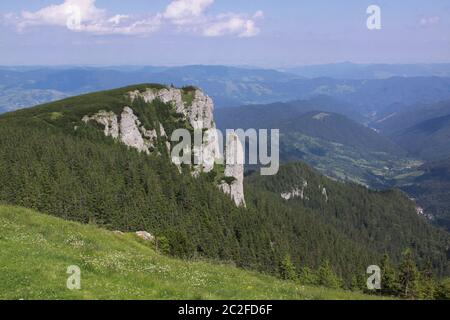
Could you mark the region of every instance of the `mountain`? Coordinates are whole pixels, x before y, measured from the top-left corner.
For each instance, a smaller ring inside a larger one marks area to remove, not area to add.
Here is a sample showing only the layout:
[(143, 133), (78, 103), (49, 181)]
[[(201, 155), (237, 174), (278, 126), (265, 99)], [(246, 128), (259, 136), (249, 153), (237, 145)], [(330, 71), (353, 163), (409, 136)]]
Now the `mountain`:
[[(266, 201), (258, 200), (258, 206), (263, 207), (268, 205), (272, 198), (282, 198), (285, 204), (292, 210), (299, 212), (310, 209), (316, 212), (315, 218), (317, 222), (322, 220), (333, 226), (338, 232), (347, 236), (356, 241), (363, 241), (375, 250), (381, 249), (390, 252), (397, 246), (393, 243), (399, 242), (401, 237), (413, 246), (423, 246), (412, 239), (414, 233), (422, 234), (430, 226), (422, 223), (424, 218), (411, 210), (416, 211), (415, 204), (408, 199), (401, 191), (393, 190), (378, 192), (367, 189), (355, 184), (343, 184), (319, 175), (313, 170), (304, 164), (294, 163), (282, 167), (276, 176), (264, 176), (252, 175), (248, 177), (249, 188), (254, 192), (258, 191), (264, 193)], [(448, 235), (442, 232), (441, 236), (445, 239)], [(292, 224), (292, 228), (296, 229), (299, 227)], [(401, 209), (409, 206), (410, 210)], [(248, 192), (249, 199), (253, 195)], [(397, 212), (392, 216), (390, 212)]]
[(167, 85), (184, 86), (194, 85), (202, 88), (215, 100), (217, 107), (233, 107), (249, 104), (264, 104), (283, 101), (303, 100), (325, 95), (353, 105), (352, 117), (364, 116), (368, 121), (374, 119), (374, 115), (389, 113), (392, 105), (399, 104), (433, 103), (450, 98), (450, 78), (425, 76), (419, 77), (396, 77), (385, 79), (335, 79), (324, 77), (308, 79), (288, 72), (266, 69), (239, 67), (194, 65), (175, 67), (90, 67), (39, 67), (17, 68), (0, 68), (0, 113), (70, 96), (131, 85), (135, 83), (163, 83)]
[(450, 100), (444, 100), (436, 103), (426, 104), (420, 104), (410, 105), (398, 104), (391, 107), (391, 112), (387, 114), (379, 114), (377, 119), (374, 120), (370, 125), (378, 130), (383, 134), (388, 136), (391, 135), (395, 136), (395, 134), (400, 133), (420, 123), (421, 122), (444, 116), (450, 114)]
[(215, 115), (219, 128), (223, 129), (230, 128), (262, 128), (268, 128), (274, 125), (275, 122), (281, 122), (289, 120), (313, 111), (322, 111), (342, 114), (356, 121), (364, 121), (364, 116), (355, 111), (356, 108), (350, 104), (328, 96), (320, 95), (309, 99), (284, 102), (278, 102), (267, 104), (246, 105), (233, 108), (220, 108), (215, 110)]
[(399, 177), (397, 185), (414, 197), (423, 210), (423, 213), (436, 224), (450, 231), (450, 158), (447, 159), (429, 162), (420, 167), (415, 171), (407, 175)]
[[(19, 300), (52, 299), (95, 300), (99, 299), (118, 300), (141, 299), (181, 299), (190, 300), (225, 299), (266, 300), (275, 299), (296, 300), (325, 299), (329, 300), (380, 299), (380, 297), (360, 294), (342, 290), (308, 286), (299, 287), (296, 283), (278, 279), (253, 272), (244, 271), (230, 265), (201, 261), (185, 261), (171, 258), (156, 249), (156, 241), (143, 241), (134, 234), (113, 232), (91, 226), (66, 221), (21, 208), (5, 206), (0, 206), (0, 235), (2, 270), (0, 277), (0, 299)], [(68, 290), (65, 285), (69, 276), (66, 272), (69, 266), (79, 266), (81, 273), (81, 290)]]
[(383, 134), (389, 137), (414, 156), (427, 160), (438, 160), (446, 158), (450, 156), (450, 148), (448, 145), (448, 140), (450, 136), (450, 101), (448, 100), (433, 104), (413, 106), (406, 108), (401, 112), (396, 112), (391, 114), (383, 119), (379, 120), (372, 124), (375, 127)]
[[(168, 152), (175, 147), (169, 138), (176, 129), (184, 128), (189, 132), (199, 130), (207, 132), (215, 126), (212, 100), (199, 89), (193, 87), (177, 88), (162, 85), (146, 84), (80, 96), (1, 115), (0, 124), (0, 202), (30, 208), (62, 218), (124, 232), (145, 230), (160, 238), (166, 238), (168, 254), (184, 258), (203, 258), (231, 261), (237, 266), (276, 275), (280, 275), (280, 266), (288, 254), (297, 270), (306, 266), (316, 270), (327, 261), (348, 286), (353, 274), (365, 274), (367, 266), (378, 263), (386, 251), (397, 263), (403, 250), (411, 248), (421, 268), (430, 258), (438, 275), (449, 274), (447, 259), (449, 235), (434, 228), (416, 213), (415, 204), (399, 191), (375, 192), (360, 186), (339, 183), (322, 176), (305, 165), (297, 164), (281, 169), (279, 178), (250, 176), (243, 180), (243, 169), (230, 164), (204, 163), (197, 165), (180, 165)], [(304, 186), (305, 178), (308, 184), (304, 192), (309, 199), (287, 201), (285, 193), (292, 193), (292, 188)], [(202, 146), (214, 156), (211, 139)], [(268, 185), (283, 187), (279, 189), (266, 189)]]
[(344, 62), (345, 63), (327, 64), (321, 65), (301, 66), (293, 68), (287, 68), (286, 71), (307, 78), (315, 78), (326, 77), (338, 79), (385, 79), (393, 77), (428, 77), (433, 76), (450, 77), (450, 64), (359, 64)]
[(321, 139), (331, 141), (336, 143), (343, 144), (362, 150), (369, 150), (372, 152), (381, 152), (401, 155), (405, 153), (392, 142), (371, 129), (351, 120), (344, 116), (339, 114), (327, 112), (310, 112), (297, 118), (291, 119), (283, 123), (281, 127), (288, 134), (295, 132), (300, 132)]
[(450, 136), (450, 114), (448, 115), (435, 118), (424, 121), (407, 129), (400, 133), (397, 133), (393, 138), (398, 144), (402, 146), (412, 154), (423, 159), (431, 160), (440, 159), (450, 156), (450, 147), (448, 143)]
[(214, 98), (219, 106), (237, 105), (259, 101), (266, 101), (267, 97), (277, 93), (270, 89), (276, 83), (282, 83), (298, 77), (290, 74), (271, 70), (252, 68), (242, 68), (222, 66), (199, 66), (165, 67), (106, 67), (102, 68), (86, 67), (70, 67), (0, 68), (0, 87), (2, 91), (0, 95), (0, 112), (9, 111), (59, 99), (65, 96), (73, 96), (85, 93), (121, 87), (136, 83), (155, 82), (180, 86), (193, 85), (201, 86)]
[(389, 179), (403, 172), (416, 162), (406, 157), (406, 152), (390, 140), (371, 129), (336, 112), (349, 113), (350, 106), (346, 104), (327, 97), (318, 97), (310, 100), (276, 104), (219, 109), (215, 111), (218, 127), (223, 130), (230, 128), (280, 129), (281, 138), (281, 157), (285, 162), (304, 161), (331, 177), (337, 178), (345, 181), (352, 181), (378, 188), (385, 188)]
[(450, 209), (448, 201), (448, 192), (450, 177), (447, 173), (449, 164), (450, 150), (448, 143), (450, 136), (450, 101), (446, 100), (438, 103), (430, 104), (421, 104), (409, 106), (399, 105), (396, 111), (370, 124), (382, 134), (394, 141), (411, 155), (426, 162), (420, 167), (413, 166), (410, 171), (393, 178), (393, 186), (400, 187), (413, 197), (424, 210), (426, 216), (430, 218), (434, 223), (449, 230), (449, 223)]

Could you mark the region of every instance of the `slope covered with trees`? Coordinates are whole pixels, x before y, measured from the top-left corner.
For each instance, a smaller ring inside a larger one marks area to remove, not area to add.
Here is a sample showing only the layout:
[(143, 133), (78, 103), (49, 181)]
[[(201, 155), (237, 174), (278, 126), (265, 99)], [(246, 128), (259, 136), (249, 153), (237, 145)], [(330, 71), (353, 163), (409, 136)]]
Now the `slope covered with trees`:
[[(0, 237), (2, 269), (0, 276), (0, 299), (132, 299), (185, 299), (189, 300), (208, 299), (287, 299), (291, 300), (330, 299), (377, 299), (381, 298), (360, 293), (316, 286), (302, 285), (294, 281), (285, 281), (255, 272), (240, 270), (229, 264), (210, 261), (185, 261), (168, 257), (159, 245), (156, 249), (155, 242), (144, 241), (131, 233), (115, 233), (94, 227), (66, 221), (18, 207), (0, 206)], [(80, 286), (78, 290), (70, 290), (65, 286), (71, 274), (66, 273), (69, 266), (78, 266), (80, 273)]]
[[(187, 126), (169, 105), (156, 101), (148, 105), (138, 100), (132, 103), (126, 93), (133, 90), (141, 90), (153, 85), (144, 85), (81, 96), (0, 116), (0, 202), (28, 207), (66, 219), (97, 225), (113, 230), (130, 231), (145, 230), (167, 241), (169, 254), (185, 258), (204, 257), (234, 262), (238, 266), (280, 275), (283, 271), (280, 267), (286, 255), (290, 255), (295, 268), (309, 267), (315, 269), (327, 261), (339, 277), (349, 286), (353, 274), (364, 274), (367, 266), (376, 262), (387, 251), (397, 263), (403, 249), (412, 248), (419, 266), (431, 259), (434, 272), (442, 276), (449, 273), (446, 257), (449, 240), (447, 235), (427, 225), (423, 219), (415, 215), (414, 204), (398, 191), (381, 193), (373, 192), (361, 187), (334, 182), (303, 166), (286, 168), (276, 177), (265, 179), (250, 176), (246, 189), (248, 200), (248, 209), (237, 208), (229, 198), (219, 190), (214, 182), (216, 171), (193, 179), (189, 169), (180, 173), (171, 163), (164, 144), (155, 146), (160, 154), (147, 155), (130, 149), (108, 137), (94, 124), (84, 124), (81, 120), (83, 116), (104, 110), (117, 112), (127, 105), (132, 106), (141, 121), (149, 129), (156, 119), (163, 124), (169, 134), (176, 128)], [(310, 202), (304, 204), (284, 201), (278, 193), (298, 182), (295, 177), (304, 179), (304, 172), (311, 184)], [(329, 189), (329, 200), (325, 201), (318, 184)]]

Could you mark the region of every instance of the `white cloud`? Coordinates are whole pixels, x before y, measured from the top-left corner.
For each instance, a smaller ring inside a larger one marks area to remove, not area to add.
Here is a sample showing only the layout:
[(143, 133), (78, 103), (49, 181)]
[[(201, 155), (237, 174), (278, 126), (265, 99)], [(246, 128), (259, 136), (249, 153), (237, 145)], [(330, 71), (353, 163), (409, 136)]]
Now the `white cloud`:
[(178, 32), (188, 32), (198, 34), (202, 36), (213, 37), (228, 35), (240, 37), (251, 37), (259, 34), (260, 29), (257, 25), (257, 20), (264, 17), (263, 11), (258, 11), (252, 16), (242, 14), (232, 13), (213, 15), (207, 14), (207, 9), (214, 4), (214, 0), (175, 0), (170, 2), (163, 13), (149, 14), (138, 17), (125, 14), (108, 15), (107, 10), (96, 7), (96, 0), (64, 0), (61, 4), (51, 5), (34, 12), (24, 11), (19, 14), (9, 14), (4, 16), (4, 21), (16, 27), (18, 31), (22, 32), (29, 28), (44, 26), (62, 27), (75, 32), (82, 32), (99, 35), (119, 34), (124, 35), (147, 35), (158, 30), (162, 25), (175, 26)]
[(215, 37), (227, 35), (236, 35), (239, 37), (251, 37), (255, 36), (259, 34), (260, 30), (256, 25), (255, 21), (238, 15), (227, 15), (225, 16), (220, 16), (217, 20), (210, 23), (205, 27), (203, 31), (203, 35), (209, 37)]
[(48, 26), (53, 26), (64, 27), (72, 31), (89, 33), (101, 35), (115, 34), (136, 35), (148, 34), (158, 29), (161, 24), (161, 15), (156, 15), (138, 19), (138, 18), (125, 15), (108, 16), (106, 10), (97, 8), (95, 4), (95, 0), (65, 0), (62, 4), (49, 6), (34, 12), (25, 11), (13, 19), (19, 31), (23, 31), (29, 27)]
[(441, 19), (439, 16), (432, 16), (428, 17), (422, 17), (419, 22), (420, 26), (425, 27), (429, 27), (435, 25), (439, 23)]
[(256, 20), (264, 18), (264, 13), (259, 10), (251, 17), (241, 14), (227, 13), (229, 14), (220, 14), (215, 16), (206, 14), (206, 10), (214, 3), (214, 0), (175, 0), (168, 5), (164, 14), (164, 17), (177, 26), (179, 31), (197, 32), (206, 37), (215, 37), (227, 35), (242, 37), (253, 37), (260, 33), (260, 29), (256, 25)]
[(163, 17), (178, 25), (185, 25), (190, 24), (197, 23), (204, 20), (204, 13), (206, 9), (214, 3), (214, 0), (175, 0), (168, 5), (166, 9)]

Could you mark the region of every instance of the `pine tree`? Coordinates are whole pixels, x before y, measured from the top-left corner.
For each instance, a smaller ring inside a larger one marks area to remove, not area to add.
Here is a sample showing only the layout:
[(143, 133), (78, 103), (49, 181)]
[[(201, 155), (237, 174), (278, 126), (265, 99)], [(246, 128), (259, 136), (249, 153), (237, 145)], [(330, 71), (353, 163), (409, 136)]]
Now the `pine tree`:
[(437, 287), (437, 285), (434, 279), (433, 270), (433, 266), (431, 260), (428, 260), (425, 269), (421, 272), (420, 277), (420, 298), (430, 300), (435, 299), (436, 295)]
[(305, 267), (302, 268), (300, 274), (300, 281), (302, 284), (309, 285), (317, 285), (318, 283), (318, 278), (317, 276), (311, 268), (305, 266)]
[(400, 291), (403, 297), (408, 298), (417, 298), (419, 294), (419, 278), (420, 276), (413, 258), (412, 251), (408, 248), (403, 254), (402, 262), (401, 263), (399, 273), (399, 277)]
[(282, 279), (287, 280), (297, 280), (298, 278), (295, 266), (292, 262), (290, 255), (286, 255), (281, 264), (280, 268), (280, 272)]
[(442, 281), (441, 281), (437, 287), (435, 299), (442, 300), (450, 300), (450, 278), (447, 278)]
[(399, 284), (397, 280), (397, 276), (395, 268), (391, 263), (389, 255), (385, 254), (381, 263), (381, 293), (388, 295), (396, 295), (399, 290)]
[(342, 280), (334, 273), (328, 260), (327, 260), (320, 266), (318, 274), (318, 280), (320, 285), (331, 288), (340, 288), (342, 285)]

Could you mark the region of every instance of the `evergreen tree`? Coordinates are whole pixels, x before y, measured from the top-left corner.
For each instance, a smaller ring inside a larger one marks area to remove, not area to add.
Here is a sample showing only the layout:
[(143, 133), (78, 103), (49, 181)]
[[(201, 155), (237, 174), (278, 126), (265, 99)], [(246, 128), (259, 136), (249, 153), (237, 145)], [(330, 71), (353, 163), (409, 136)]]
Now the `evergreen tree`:
[(433, 270), (433, 266), (431, 260), (428, 260), (425, 269), (421, 272), (420, 277), (420, 298), (422, 299), (431, 300), (435, 298), (437, 289), (437, 285), (434, 279)]
[(395, 268), (392, 264), (389, 255), (385, 254), (383, 257), (381, 264), (381, 292), (386, 295), (396, 295), (399, 290), (399, 285)]
[(450, 300), (450, 278), (447, 278), (443, 280), (437, 287), (435, 298), (435, 299), (442, 300)]
[(325, 287), (334, 288), (340, 288), (342, 285), (342, 280), (334, 273), (328, 260), (326, 260), (320, 267), (318, 273), (318, 280), (319, 284)]
[(349, 289), (353, 291), (363, 291), (367, 289), (366, 280), (364, 276), (362, 275), (356, 275), (356, 274), (352, 277)]
[(403, 297), (408, 298), (417, 298), (419, 294), (419, 281), (420, 275), (417, 269), (417, 267), (413, 259), (412, 251), (408, 248), (403, 254), (401, 265), (400, 264), (399, 277), (400, 291)]
[(281, 263), (280, 270), (280, 274), (283, 280), (297, 280), (298, 278), (295, 266), (292, 262), (290, 255), (286, 255), (282, 262)]
[(309, 285), (317, 285), (318, 283), (318, 279), (316, 273), (310, 268), (306, 266), (302, 268), (300, 274), (300, 281), (302, 284)]

